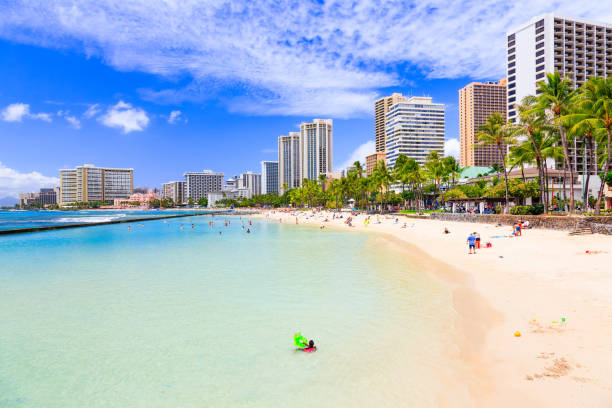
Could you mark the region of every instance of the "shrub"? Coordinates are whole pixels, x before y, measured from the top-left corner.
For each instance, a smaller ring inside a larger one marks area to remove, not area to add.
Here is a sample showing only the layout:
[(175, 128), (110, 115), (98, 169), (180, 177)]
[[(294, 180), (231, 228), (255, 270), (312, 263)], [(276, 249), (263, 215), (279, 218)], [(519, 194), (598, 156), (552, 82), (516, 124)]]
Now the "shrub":
[(525, 206), (515, 206), (510, 209), (510, 214), (517, 215), (539, 215), (543, 213), (544, 211), (543, 205), (537, 204), (539, 205)]
[(511, 208), (510, 209), (510, 214), (515, 215), (526, 215), (530, 214), (531, 206), (515, 206)]

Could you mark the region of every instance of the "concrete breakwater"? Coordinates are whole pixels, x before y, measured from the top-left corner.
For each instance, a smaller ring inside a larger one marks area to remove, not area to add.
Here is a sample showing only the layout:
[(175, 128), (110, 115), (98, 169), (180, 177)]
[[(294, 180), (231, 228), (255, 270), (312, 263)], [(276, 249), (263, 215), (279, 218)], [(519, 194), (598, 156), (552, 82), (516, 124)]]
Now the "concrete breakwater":
[(210, 212), (203, 212), (167, 215), (150, 217), (128, 218), (106, 221), (87, 223), (78, 223), (25, 228), (21, 228), (0, 230), (0, 235), (8, 235), (56, 230), (74, 228), (79, 228), (115, 224), (120, 224), (167, 219), (178, 218), (182, 218), (196, 216), (232, 215), (246, 215), (253, 214), (256, 212), (244, 212), (234, 213), (227, 211), (212, 211)]

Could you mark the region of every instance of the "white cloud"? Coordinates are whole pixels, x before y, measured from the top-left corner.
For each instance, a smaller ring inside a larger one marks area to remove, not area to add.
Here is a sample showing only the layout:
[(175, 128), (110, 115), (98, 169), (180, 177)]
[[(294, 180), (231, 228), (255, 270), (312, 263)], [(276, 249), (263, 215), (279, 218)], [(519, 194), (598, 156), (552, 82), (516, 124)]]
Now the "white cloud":
[(277, 148), (265, 148), (260, 150), (260, 152), (264, 154), (268, 154), (277, 153)]
[(455, 138), (451, 139), (445, 140), (444, 147), (444, 155), (447, 156), (452, 156), (456, 158), (457, 159), (459, 159), (459, 151), (460, 149), (459, 140)]
[(213, 95), (221, 97), (231, 110), (261, 115), (273, 114), (348, 117), (371, 114), (376, 89), (405, 84), (406, 68), (416, 66), (431, 78), (449, 78), (468, 77), (478, 79), (499, 78), (505, 74), (505, 32), (541, 13), (554, 11), (560, 14), (606, 21), (611, 15), (608, 2), (596, 0), (516, 0), (461, 1), (455, 0), (427, 0), (419, 2), (363, 0), (330, 0), (323, 2), (280, 0), (274, 2), (268, 1), (135, 0), (128, 2), (114, 0), (15, 0), (5, 5), (0, 16), (0, 38), (51, 47), (70, 47), (80, 44), (87, 55), (97, 55), (117, 69), (142, 71), (174, 78), (190, 75), (195, 81), (181, 89), (142, 90), (146, 97), (168, 101), (203, 100)]
[(79, 119), (74, 116), (65, 116), (66, 121), (69, 123), (72, 128), (77, 129), (77, 130), (81, 128), (81, 124)]
[(174, 124), (180, 120), (182, 120), (181, 111), (179, 110), (172, 110), (170, 114), (167, 121), (170, 124)]
[(105, 114), (99, 118), (100, 122), (106, 126), (116, 128), (120, 128), (124, 134), (134, 131), (141, 131), (145, 129), (149, 122), (149, 118), (144, 110), (139, 108), (135, 108), (130, 104), (120, 100), (117, 104), (107, 110)]
[(100, 112), (100, 108), (98, 104), (92, 104), (94, 105), (90, 105), (87, 110), (83, 113), (83, 117), (89, 119), (95, 116)]
[(50, 177), (42, 175), (38, 172), (22, 173), (7, 167), (0, 161), (0, 198), (9, 197), (18, 197), (18, 193), (23, 192), (33, 192), (37, 191), (41, 188), (48, 187), (53, 187), (59, 185), (59, 179), (56, 177)]
[(29, 119), (42, 120), (46, 122), (52, 122), (51, 115), (47, 113), (40, 113), (34, 114), (30, 112), (30, 108), (29, 104), (17, 103), (13, 103), (15, 104), (8, 105), (1, 113), (2, 120), (9, 122), (21, 122), (25, 118)]
[(365, 166), (365, 158), (366, 156), (375, 152), (375, 142), (371, 140), (362, 144), (355, 149), (349, 156), (338, 168), (338, 170), (344, 170), (353, 165), (354, 161), (360, 161)]

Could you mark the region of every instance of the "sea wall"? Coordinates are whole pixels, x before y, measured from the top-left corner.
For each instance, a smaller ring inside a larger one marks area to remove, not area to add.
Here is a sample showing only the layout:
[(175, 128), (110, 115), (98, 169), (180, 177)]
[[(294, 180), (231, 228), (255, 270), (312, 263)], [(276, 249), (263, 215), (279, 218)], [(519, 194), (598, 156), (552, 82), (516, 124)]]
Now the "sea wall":
[(460, 214), (448, 213), (435, 213), (431, 214), (431, 219), (463, 222), (480, 223), (510, 225), (521, 220), (525, 221), (528, 220), (532, 227), (535, 228), (572, 231), (578, 228), (590, 227), (594, 233), (599, 233), (608, 235), (612, 235), (612, 216), (591, 217), (587, 216), (577, 216), (573, 217), (567, 216), (550, 216), (518, 215), (486, 214), (470, 214), (464, 213)]

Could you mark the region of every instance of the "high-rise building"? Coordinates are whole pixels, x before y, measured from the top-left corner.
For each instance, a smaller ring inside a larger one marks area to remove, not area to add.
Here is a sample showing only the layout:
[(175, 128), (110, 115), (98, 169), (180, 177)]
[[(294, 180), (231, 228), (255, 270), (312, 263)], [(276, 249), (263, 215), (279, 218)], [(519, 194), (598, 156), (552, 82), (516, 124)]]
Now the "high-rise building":
[(431, 97), (409, 97), (406, 102), (400, 102), (392, 106), (386, 116), (386, 162), (388, 167), (393, 167), (397, 158), (400, 154), (415, 159), (419, 164), (423, 164), (430, 151), (435, 150), (443, 157), (444, 152), (445, 104), (433, 103)]
[(180, 204), (184, 203), (184, 199), (185, 183), (184, 181), (173, 181), (162, 184), (162, 198), (170, 198), (176, 204)]
[(205, 170), (201, 172), (188, 172), (184, 173), (185, 180), (184, 199), (186, 202), (190, 198), (196, 202), (201, 198), (207, 198), (207, 194), (210, 192), (216, 192), (221, 191), (224, 177), (224, 173), (214, 172), (210, 170)]
[(391, 107), (392, 106), (400, 102), (406, 102), (406, 98), (400, 93), (394, 93), (390, 96), (381, 98), (375, 101), (374, 107), (375, 115), (375, 146), (376, 152), (385, 152), (386, 146), (386, 126), (385, 128), (386, 115)]
[(75, 169), (68, 169), (60, 170), (60, 204), (66, 204), (76, 202), (88, 202), (111, 201), (118, 199), (129, 198), (133, 192), (133, 169), (121, 168), (107, 168), (97, 167), (90, 164), (86, 164)]
[(313, 122), (300, 124), (300, 131), (303, 177), (312, 180), (317, 180), (320, 174), (332, 173), (333, 168), (332, 164), (333, 144), (333, 125), (331, 119), (314, 119)]
[[(545, 75), (556, 71), (572, 80), (575, 87), (579, 87), (589, 78), (594, 76), (607, 77), (612, 76), (612, 24), (596, 22), (578, 18), (568, 18), (549, 13), (534, 18), (527, 23), (507, 33), (507, 67), (508, 81), (507, 100), (509, 121), (514, 122), (518, 120), (518, 111), (516, 107), (526, 95), (536, 95), (537, 83), (545, 79)], [(596, 165), (592, 159), (587, 161), (587, 167), (583, 166), (583, 157), (581, 153), (581, 141), (577, 137), (570, 148), (570, 164), (578, 173), (587, 170), (592, 173), (596, 173)]]
[(289, 132), (288, 135), (279, 136), (278, 143), (279, 183), (279, 193), (282, 194), (286, 191), (282, 186), (286, 186), (288, 190), (300, 187), (302, 182), (302, 160), (300, 134), (299, 132)]
[(261, 167), (262, 185), (261, 194), (265, 194), (272, 193), (278, 194), (279, 190), (279, 163), (276, 161), (261, 161)]
[(459, 90), (459, 117), (460, 151), (460, 166), (480, 166), (489, 167), (496, 163), (503, 164), (503, 158), (496, 146), (473, 147), (478, 141), (475, 136), (479, 131), (480, 126), (484, 124), (491, 113), (496, 112), (500, 113), (506, 122), (506, 78), (496, 82), (488, 82), (484, 83), (474, 82)]
[(70, 203), (77, 202), (77, 169), (61, 169), (60, 172), (60, 187), (59, 204)]
[(261, 174), (255, 174), (251, 172), (247, 172), (234, 177), (234, 179), (236, 182), (236, 189), (241, 190), (246, 190), (246, 197), (251, 198), (256, 195), (261, 195), (261, 183), (262, 179)]
[(378, 162), (381, 161), (385, 162), (386, 156), (387, 155), (383, 152), (376, 152), (367, 156), (366, 157), (366, 175), (370, 175), (372, 174), (375, 167)]

